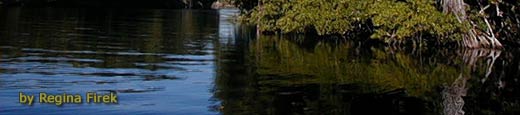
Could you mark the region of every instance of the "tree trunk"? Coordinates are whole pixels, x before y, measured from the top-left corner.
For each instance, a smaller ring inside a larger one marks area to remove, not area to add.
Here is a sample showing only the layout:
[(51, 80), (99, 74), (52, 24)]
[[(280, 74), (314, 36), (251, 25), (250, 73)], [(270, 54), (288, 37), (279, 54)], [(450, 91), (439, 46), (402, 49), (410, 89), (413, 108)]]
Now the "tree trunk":
[[(487, 19), (484, 17), (482, 18), (485, 23), (486, 23), (487, 29), (478, 29), (478, 26), (474, 23), (471, 20), (467, 19), (466, 9), (466, 5), (463, 0), (442, 0), (442, 5), (444, 14), (445, 13), (451, 13), (455, 15), (457, 19), (460, 23), (470, 23), (472, 27), (464, 36), (462, 41), (464, 46), (464, 47), (473, 48), (478, 48), (482, 47), (491, 48), (502, 48), (502, 45), (495, 36), (492, 27), (489, 23)], [(483, 16), (482, 11), (490, 7), (488, 6), (483, 8), (482, 7), (481, 16), (482, 14)]]

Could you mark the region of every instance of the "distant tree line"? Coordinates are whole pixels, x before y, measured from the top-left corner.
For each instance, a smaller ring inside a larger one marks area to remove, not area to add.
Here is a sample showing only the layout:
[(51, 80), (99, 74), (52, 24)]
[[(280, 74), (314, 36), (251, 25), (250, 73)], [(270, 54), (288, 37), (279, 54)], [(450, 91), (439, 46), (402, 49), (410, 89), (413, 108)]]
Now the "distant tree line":
[(13, 6), (36, 7), (92, 7), (113, 8), (154, 8), (177, 9), (210, 9), (212, 4), (217, 0), (0, 0), (0, 5), (7, 6)]

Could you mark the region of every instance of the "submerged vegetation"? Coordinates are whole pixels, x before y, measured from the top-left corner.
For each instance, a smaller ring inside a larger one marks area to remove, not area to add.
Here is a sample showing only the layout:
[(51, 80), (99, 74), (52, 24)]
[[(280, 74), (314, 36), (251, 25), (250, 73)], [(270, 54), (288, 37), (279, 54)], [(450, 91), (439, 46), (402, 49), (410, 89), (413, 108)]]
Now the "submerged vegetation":
[(445, 43), (450, 41), (454, 41), (465, 47), (491, 47), (498, 48), (502, 46), (498, 40), (501, 34), (508, 34), (503, 31), (495, 31), (507, 27), (506, 31), (515, 31), (518, 26), (518, 6), (520, 2), (516, 1), (498, 1), (494, 0), (476, 1), (465, 3), (461, 0), (347, 0), (262, 0), (258, 1), (244, 0), (237, 0), (235, 4), (239, 5), (250, 4), (257, 5), (253, 8), (249, 7), (245, 8), (241, 7), (244, 11), (242, 18), (245, 21), (257, 25), (260, 31), (282, 33), (315, 33), (319, 35), (337, 35), (345, 37), (351, 37), (353, 33), (357, 35), (362, 34), (370, 36), (369, 38), (378, 39), (392, 44), (410, 41), (420, 44), (426, 41), (435, 41)]

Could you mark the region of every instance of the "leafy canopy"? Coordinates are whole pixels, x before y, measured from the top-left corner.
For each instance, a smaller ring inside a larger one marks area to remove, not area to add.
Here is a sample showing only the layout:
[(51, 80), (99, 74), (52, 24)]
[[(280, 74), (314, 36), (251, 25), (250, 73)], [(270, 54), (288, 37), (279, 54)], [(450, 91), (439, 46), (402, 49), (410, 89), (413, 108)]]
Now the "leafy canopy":
[(320, 35), (339, 34), (344, 34), (348, 32), (353, 32), (356, 26), (365, 26), (373, 31), (372, 38), (385, 39), (401, 39), (424, 33), (431, 35), (442, 37), (458, 32), (464, 29), (463, 25), (459, 23), (453, 15), (443, 13), (435, 8), (435, 0), (260, 0), (261, 4), (253, 10), (245, 19), (250, 22), (258, 25), (260, 30), (265, 31), (280, 31), (286, 33), (302, 33), (309, 29), (314, 30)]

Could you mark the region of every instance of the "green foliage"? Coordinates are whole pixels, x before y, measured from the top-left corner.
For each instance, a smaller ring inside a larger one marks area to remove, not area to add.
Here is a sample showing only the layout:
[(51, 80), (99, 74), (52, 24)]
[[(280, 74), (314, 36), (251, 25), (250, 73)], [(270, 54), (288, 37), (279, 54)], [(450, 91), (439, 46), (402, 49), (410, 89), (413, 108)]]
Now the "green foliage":
[(286, 33), (302, 33), (309, 29), (316, 30), (319, 35), (340, 34), (344, 34), (348, 32), (353, 32), (356, 26), (369, 25), (373, 25), (368, 27), (374, 31), (371, 37), (381, 39), (400, 39), (412, 37), (421, 34), (427, 34), (437, 36), (440, 38), (465, 30), (463, 25), (459, 23), (453, 15), (445, 14), (436, 9), (434, 1), (430, 0), (406, 0), (402, 1), (394, 0), (262, 0), (260, 5), (253, 10), (247, 19), (251, 23), (259, 25), (259, 29), (263, 31), (280, 31)]

